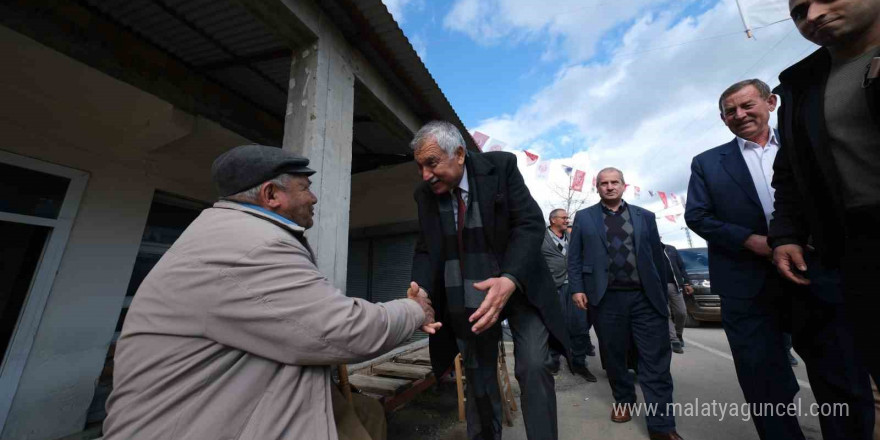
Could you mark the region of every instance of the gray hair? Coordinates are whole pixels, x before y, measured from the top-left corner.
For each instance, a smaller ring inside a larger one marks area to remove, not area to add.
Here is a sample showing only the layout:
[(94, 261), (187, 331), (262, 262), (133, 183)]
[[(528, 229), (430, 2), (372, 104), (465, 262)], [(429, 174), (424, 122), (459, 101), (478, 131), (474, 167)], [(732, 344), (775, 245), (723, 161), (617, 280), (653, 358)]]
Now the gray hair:
[(221, 200), (228, 200), (243, 203), (257, 203), (259, 199), (259, 193), (263, 184), (268, 182), (282, 189), (287, 189), (289, 183), (293, 176), (289, 174), (281, 174), (271, 180), (259, 184), (251, 188), (229, 196), (221, 198)]
[(554, 209), (550, 212), (548, 220), (552, 223), (552, 219), (556, 217), (557, 217), (560, 212), (565, 212), (565, 210), (561, 208), (556, 208), (558, 209)]
[(415, 152), (423, 146), (428, 140), (433, 139), (448, 155), (452, 156), (458, 147), (466, 148), (466, 145), (459, 129), (450, 122), (434, 120), (427, 123), (418, 130), (410, 144), (410, 148)]
[(596, 176), (596, 184), (598, 187), (599, 181), (599, 176), (604, 173), (613, 171), (618, 173), (620, 177), (622, 183), (626, 184), (625, 183), (625, 179), (622, 171), (614, 167), (606, 167), (599, 171)]
[(723, 105), (723, 101), (730, 96), (746, 87), (751, 86), (755, 87), (758, 91), (763, 99), (768, 99), (772, 93), (771, 88), (766, 83), (759, 79), (748, 79), (736, 83), (728, 87), (721, 95), (718, 102), (719, 109), (722, 113), (724, 112)]

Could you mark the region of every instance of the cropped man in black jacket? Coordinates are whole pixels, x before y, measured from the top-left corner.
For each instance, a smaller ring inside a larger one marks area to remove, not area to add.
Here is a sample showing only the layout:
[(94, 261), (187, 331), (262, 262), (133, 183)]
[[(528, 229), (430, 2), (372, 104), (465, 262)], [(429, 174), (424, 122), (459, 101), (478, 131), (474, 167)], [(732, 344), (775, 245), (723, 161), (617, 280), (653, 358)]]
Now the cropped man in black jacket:
[(773, 185), (776, 197), (774, 218), (770, 225), (769, 238), (778, 270), (791, 281), (800, 284), (810, 284), (812, 270), (822, 265), (841, 270), (843, 295), (861, 356), (875, 381), (880, 380), (880, 360), (877, 353), (878, 323), (876, 316), (880, 303), (875, 277), (880, 271), (880, 260), (876, 253), (880, 246), (880, 77), (880, 0), (790, 0), (791, 15), (801, 34), (822, 48), (780, 74), (781, 85), (773, 91), (783, 99), (778, 120), (783, 146), (775, 161)]

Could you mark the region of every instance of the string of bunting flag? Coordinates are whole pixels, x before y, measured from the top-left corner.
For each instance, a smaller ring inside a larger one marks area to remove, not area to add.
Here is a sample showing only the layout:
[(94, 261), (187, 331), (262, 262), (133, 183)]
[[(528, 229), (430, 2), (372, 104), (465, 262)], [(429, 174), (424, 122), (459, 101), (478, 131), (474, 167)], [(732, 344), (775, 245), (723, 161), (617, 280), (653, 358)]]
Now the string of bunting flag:
[[(645, 190), (650, 198), (658, 197), (664, 207), (659, 216), (665, 218), (671, 222), (676, 223), (678, 218), (682, 216), (685, 204), (685, 196), (680, 198), (673, 192), (652, 190)], [(566, 165), (562, 165), (563, 169), (567, 175), (572, 176), (571, 181), (571, 190), (582, 192), (585, 181), (586, 172)], [(625, 190), (624, 195), (628, 192), (637, 199), (641, 199), (643, 190), (639, 185), (625, 184)], [(590, 192), (596, 193), (596, 177), (593, 177)], [(547, 163), (546, 161), (541, 164)]]
[[(684, 215), (685, 197), (679, 198), (674, 192), (660, 191), (651, 189), (647, 189), (648, 198), (652, 199), (656, 197), (662, 202), (664, 209), (658, 214), (658, 218), (662, 217), (673, 223), (677, 223), (678, 219)], [(502, 151), (507, 147), (507, 143), (494, 138), (479, 131), (474, 131), (471, 135), (480, 151)], [(541, 160), (538, 154), (522, 149), (526, 157), (526, 166), (532, 166), (537, 164), (536, 177), (542, 180), (548, 179), (550, 169), (550, 162), (546, 160)], [(567, 165), (562, 164), (563, 171), (570, 177), (570, 189), (579, 192), (584, 192), (584, 188), (587, 172)], [(628, 191), (637, 199), (642, 199), (643, 187), (626, 183), (625, 196)], [(596, 183), (596, 177), (593, 177), (589, 192), (597, 194)]]

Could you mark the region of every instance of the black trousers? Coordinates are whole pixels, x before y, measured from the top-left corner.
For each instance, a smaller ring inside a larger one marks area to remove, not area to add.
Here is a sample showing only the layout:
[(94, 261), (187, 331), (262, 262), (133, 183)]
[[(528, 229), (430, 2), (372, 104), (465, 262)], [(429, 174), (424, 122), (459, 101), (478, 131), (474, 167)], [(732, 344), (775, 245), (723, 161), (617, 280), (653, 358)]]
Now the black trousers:
[[(586, 367), (588, 364), (587, 357), (587, 353), (593, 348), (590, 335), (590, 318), (588, 312), (577, 307), (573, 302), (568, 283), (564, 283), (561, 287), (557, 288), (557, 293), (562, 307), (563, 315), (566, 321), (566, 327), (571, 343), (571, 355), (570, 364), (573, 366), (581, 366)], [(551, 348), (551, 356), (553, 361), (554, 369), (559, 368), (560, 362), (560, 357), (565, 355)]]
[[(521, 390), (520, 401), (528, 440), (558, 439), (557, 411), (554, 379), (551, 370), (552, 363), (549, 346), (549, 333), (537, 309), (526, 301), (523, 295), (514, 294), (505, 308), (505, 315), (510, 327), (514, 345), (515, 375)], [(501, 439), (501, 396), (497, 379), (498, 333), (488, 338), (485, 333), (469, 340), (457, 339), (458, 345), (464, 359), (465, 374), (467, 378), (466, 405), (467, 432), (470, 440)]]
[[(793, 401), (799, 387), (788, 360), (785, 332), (791, 332), (791, 343), (804, 361), (812, 389), (818, 403), (830, 408), (835, 404), (844, 404), (848, 413), (820, 416), (823, 438), (827, 440), (870, 439), (873, 428), (873, 403), (866, 371), (857, 357), (852, 330), (848, 323), (840, 297), (838, 273), (822, 268), (817, 261), (807, 261), (812, 285), (808, 288), (798, 287), (782, 279), (774, 272), (768, 272), (764, 288), (757, 296), (747, 299), (722, 298), (722, 323), (730, 343), (739, 382), (747, 402), (751, 404), (787, 404)], [(761, 439), (804, 439), (796, 416), (784, 414), (762, 414), (751, 417)]]
[(876, 384), (880, 384), (880, 354), (878, 349), (880, 334), (880, 290), (877, 279), (880, 274), (880, 234), (880, 205), (866, 208), (846, 211), (845, 252), (841, 266), (843, 294), (848, 317), (852, 323), (859, 354)]

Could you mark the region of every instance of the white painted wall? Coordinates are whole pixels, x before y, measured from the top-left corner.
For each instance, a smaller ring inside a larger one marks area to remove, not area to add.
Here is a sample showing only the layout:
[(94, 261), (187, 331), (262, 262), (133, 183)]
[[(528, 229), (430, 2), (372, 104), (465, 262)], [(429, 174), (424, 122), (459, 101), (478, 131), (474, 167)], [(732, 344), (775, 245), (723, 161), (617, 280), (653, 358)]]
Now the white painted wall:
[(209, 173), (210, 163), (218, 153), (247, 141), (209, 121), (182, 113), (163, 101), (58, 54), (0, 26), (0, 52), (7, 56), (8, 66), (0, 71), (0, 96), (4, 96), (4, 105), (0, 106), (0, 150), (90, 172), (90, 178), (63, 257), (0, 439), (50, 439), (80, 431), (117, 322), (155, 189), (209, 202), (213, 197)]

